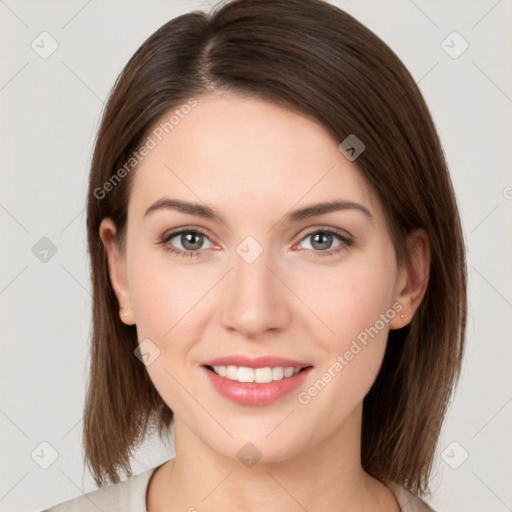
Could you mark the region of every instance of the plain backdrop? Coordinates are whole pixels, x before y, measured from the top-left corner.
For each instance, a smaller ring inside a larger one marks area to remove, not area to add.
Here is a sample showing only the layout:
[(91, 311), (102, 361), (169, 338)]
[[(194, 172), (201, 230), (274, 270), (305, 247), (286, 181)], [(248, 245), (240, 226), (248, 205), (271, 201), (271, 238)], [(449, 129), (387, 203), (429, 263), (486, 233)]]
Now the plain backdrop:
[[(90, 474), (83, 472), (81, 437), (83, 404), (89, 358), (90, 286), (86, 248), (84, 204), (91, 151), (104, 101), (120, 70), (143, 41), (170, 18), (195, 9), (210, 9), (206, 1), (119, 1), (108, 0), (36, 1), (0, 0), (0, 30), (2, 61), (0, 80), (1, 124), (1, 158), (0, 221), (2, 230), (0, 288), (1, 314), (1, 456), (0, 511), (34, 512), (96, 488)], [(340, 1), (333, 2), (373, 30), (398, 54), (419, 84), (439, 130), (460, 205), (467, 245), (470, 292), (470, 311), (464, 372), (445, 423), (432, 481), (433, 497), (428, 500), (438, 512), (500, 512), (512, 509), (512, 438), (512, 384), (510, 380), (512, 311), (512, 175), (511, 171), (512, 117), (512, 4), (511, 0), (451, 1), (404, 0)], [(133, 458), (134, 474), (154, 466), (174, 456), (153, 438)]]

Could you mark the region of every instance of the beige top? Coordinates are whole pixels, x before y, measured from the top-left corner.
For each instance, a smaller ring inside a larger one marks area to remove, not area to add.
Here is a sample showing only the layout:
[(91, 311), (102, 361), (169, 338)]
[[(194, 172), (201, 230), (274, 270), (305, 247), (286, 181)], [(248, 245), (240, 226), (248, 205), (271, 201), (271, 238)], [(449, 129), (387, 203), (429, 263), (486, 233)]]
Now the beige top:
[[(157, 466), (117, 484), (108, 485), (50, 508), (42, 512), (98, 512), (98, 510), (105, 512), (147, 512), (146, 505), (146, 493), (151, 476), (161, 466)], [(387, 484), (395, 496), (403, 512), (435, 512), (426, 503), (405, 489), (394, 484)]]

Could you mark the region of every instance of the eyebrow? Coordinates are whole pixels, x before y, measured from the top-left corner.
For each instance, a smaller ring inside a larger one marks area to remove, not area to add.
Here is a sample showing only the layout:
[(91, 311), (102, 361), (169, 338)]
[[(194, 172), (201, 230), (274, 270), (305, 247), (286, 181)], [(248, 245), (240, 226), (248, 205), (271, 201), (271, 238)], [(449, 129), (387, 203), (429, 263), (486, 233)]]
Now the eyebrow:
[[(375, 219), (368, 209), (362, 205), (351, 201), (341, 200), (334, 200), (315, 204), (303, 208), (292, 211), (284, 216), (285, 222), (297, 222), (308, 218), (325, 214), (336, 211), (355, 210), (363, 213), (369, 220)], [(218, 221), (224, 224), (226, 224), (222, 216), (215, 210), (203, 204), (168, 198), (165, 197), (158, 200), (149, 207), (144, 214), (144, 218), (153, 212), (164, 209), (171, 209), (184, 213)]]

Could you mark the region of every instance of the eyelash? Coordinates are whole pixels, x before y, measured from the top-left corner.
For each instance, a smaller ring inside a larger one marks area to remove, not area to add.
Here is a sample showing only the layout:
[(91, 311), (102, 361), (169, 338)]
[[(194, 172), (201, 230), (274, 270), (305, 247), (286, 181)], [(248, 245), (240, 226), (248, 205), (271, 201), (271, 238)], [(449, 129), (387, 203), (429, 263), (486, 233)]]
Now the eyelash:
[[(310, 253), (310, 257), (326, 257), (333, 256), (347, 249), (353, 245), (354, 241), (337, 230), (320, 228), (306, 233), (300, 241), (302, 241), (311, 236), (319, 233), (330, 234), (341, 240), (341, 243), (333, 249), (325, 250), (324, 251), (306, 250)], [(162, 245), (164, 250), (177, 256), (186, 258), (199, 257), (201, 254), (201, 250), (189, 251), (184, 251), (168, 245), (168, 242), (173, 238), (184, 233), (189, 233), (198, 234), (208, 238), (207, 234), (197, 229), (182, 229), (165, 235), (163, 236), (158, 244)]]

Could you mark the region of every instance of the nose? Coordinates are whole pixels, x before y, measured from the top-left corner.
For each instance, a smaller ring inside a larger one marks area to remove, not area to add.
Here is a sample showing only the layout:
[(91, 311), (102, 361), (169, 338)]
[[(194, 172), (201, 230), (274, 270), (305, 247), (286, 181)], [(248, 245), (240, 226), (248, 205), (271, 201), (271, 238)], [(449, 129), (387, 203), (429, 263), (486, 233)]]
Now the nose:
[(254, 261), (249, 263), (237, 254), (234, 255), (234, 268), (224, 280), (222, 310), (220, 314), (221, 322), (224, 328), (231, 331), (236, 331), (248, 338), (254, 339), (263, 337), (266, 331), (276, 332), (285, 329), (291, 318), (288, 302), (291, 298), (291, 294), (282, 281), (286, 281), (282, 276), (278, 278), (279, 273), (265, 251)]

